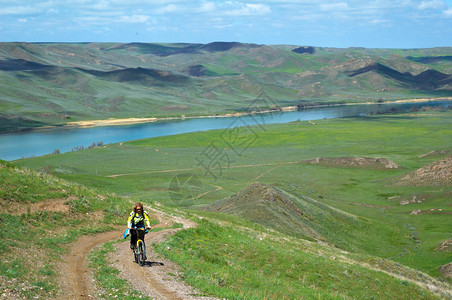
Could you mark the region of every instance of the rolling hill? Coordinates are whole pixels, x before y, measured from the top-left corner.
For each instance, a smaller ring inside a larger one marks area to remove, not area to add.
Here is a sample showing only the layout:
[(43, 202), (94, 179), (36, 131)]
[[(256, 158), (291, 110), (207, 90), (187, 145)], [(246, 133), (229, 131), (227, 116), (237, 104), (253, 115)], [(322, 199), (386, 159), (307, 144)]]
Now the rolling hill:
[(297, 236), (307, 237), (311, 239), (323, 239), (321, 235), (303, 223), (308, 220), (309, 215), (284, 194), (280, 191), (273, 187), (256, 183), (254, 183), (243, 190), (227, 198), (219, 200), (207, 206), (204, 210), (225, 213), (237, 216), (270, 228), (283, 232)]
[[(36, 289), (43, 285), (42, 296), (49, 296), (60, 288), (56, 285), (45, 285), (35, 274), (46, 274), (46, 282), (57, 279), (55, 259), (48, 258), (45, 265), (38, 264), (35, 273), (33, 266), (19, 261), (15, 257), (18, 247), (10, 237), (19, 222), (22, 229), (16, 233), (31, 240), (29, 254), (49, 249), (54, 250), (57, 243), (68, 243), (84, 233), (105, 230), (84, 221), (88, 219), (103, 226), (124, 222), (131, 202), (142, 201), (176, 216), (190, 218), (198, 223), (198, 227), (180, 231), (174, 236), (152, 246), (157, 252), (182, 266), (184, 281), (198, 288), (203, 294), (227, 299), (248, 298), (262, 299), (299, 298), (301, 294), (306, 298), (449, 299), (450, 295), (451, 161), (451, 108), (436, 108), (396, 114), (368, 115), (352, 118), (326, 119), (313, 122), (297, 121), (286, 124), (268, 124), (253, 144), (232, 149), (218, 136), (235, 133), (235, 129), (205, 131), (112, 144), (85, 150), (19, 160), (12, 163), (0, 162), (0, 227), (2, 231), (0, 274), (0, 287), (7, 286), (11, 279)], [(215, 178), (199, 165), (200, 154), (211, 148), (213, 140), (227, 155), (242, 149), (227, 168), (209, 169), (222, 172)], [(50, 203), (71, 211), (41, 211)], [(64, 219), (69, 238), (58, 224)], [(101, 224), (89, 217), (103, 216)], [(26, 213), (14, 211), (18, 207), (26, 208)], [(243, 134), (244, 139), (254, 135), (249, 132)], [(109, 269), (108, 275), (121, 272)], [(110, 268), (109, 262), (102, 262), (103, 266)], [(47, 239), (49, 233), (57, 236)]]
[(352, 102), (380, 101), (409, 98), (450, 96), (452, 89), (452, 74), (451, 48), (414, 49), (406, 50), (399, 49), (325, 48), (284, 45), (262, 45), (231, 42), (215, 42), (207, 44), (89, 43), (0, 43), (0, 132), (11, 131), (48, 125), (61, 125), (71, 121), (116, 118), (222, 114), (245, 110), (249, 103), (264, 93), (279, 107), (289, 106)]
[[(292, 236), (338, 245), (349, 239), (356, 239), (351, 228), (363, 228), (368, 226), (368, 223), (351, 214), (320, 202), (312, 198), (301, 195), (295, 195), (275, 186), (264, 185), (259, 183), (253, 183), (232, 196), (219, 200), (205, 207), (204, 210), (216, 212), (225, 213), (246, 219), (250, 221)], [(347, 235), (341, 234), (347, 231)]]
[[(179, 263), (184, 271), (183, 279), (201, 290), (204, 296), (209, 295), (227, 299), (252, 297), (258, 299), (289, 297), (364, 298), (401, 299), (447, 299), (450, 295), (449, 285), (426, 274), (385, 259), (347, 252), (322, 243), (317, 243), (266, 230), (236, 218), (227, 218), (218, 215), (205, 215), (201, 212), (184, 212), (154, 205), (152, 209), (163, 209), (180, 220), (189, 217), (197, 222), (197, 227), (180, 231), (174, 237), (153, 241), (151, 248)], [(73, 276), (65, 266), (65, 259), (76, 241), (86, 241), (86, 235), (92, 240), (100, 236), (92, 234), (110, 231), (111, 239), (118, 238), (114, 225), (123, 223), (132, 199), (104, 193), (45, 174), (17, 166), (0, 160), (0, 204), (0, 254), (0, 286), (3, 298), (25, 299), (40, 298), (51, 299), (71, 297), (64, 283), (71, 282)], [(96, 285), (95, 295), (89, 296), (98, 299), (119, 298), (139, 294), (134, 299), (141, 299), (143, 289), (124, 279), (124, 270), (119, 270), (111, 260), (105, 258), (115, 251), (110, 242), (92, 251), (89, 256), (92, 283)], [(213, 206), (231, 207), (236, 200), (250, 201), (250, 205), (275, 203), (269, 208), (303, 218), (313, 213), (312, 207), (316, 206), (319, 211), (335, 211), (337, 220), (355, 219), (351, 215), (320, 203), (301, 211), (284, 191), (268, 185), (252, 184), (248, 188)], [(132, 264), (127, 243), (122, 241), (127, 247), (125, 262)], [(152, 266), (144, 269), (168, 268), (166, 264)], [(329, 220), (319, 218), (322, 213), (315, 216), (322, 225)], [(79, 270), (75, 268), (71, 272), (80, 277)], [(285, 216), (275, 215), (274, 221)], [(161, 261), (162, 257), (153, 257), (154, 260)], [(105, 242), (99, 240), (99, 246)]]

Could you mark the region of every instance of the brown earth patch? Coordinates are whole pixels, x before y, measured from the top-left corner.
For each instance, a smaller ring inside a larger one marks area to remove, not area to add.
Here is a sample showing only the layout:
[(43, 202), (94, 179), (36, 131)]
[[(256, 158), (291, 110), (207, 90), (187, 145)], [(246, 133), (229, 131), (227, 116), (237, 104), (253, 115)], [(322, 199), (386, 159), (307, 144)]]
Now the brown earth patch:
[(60, 283), (64, 290), (66, 291), (64, 295), (68, 297), (68, 299), (95, 299), (95, 292), (93, 283), (90, 272), (88, 268), (87, 255), (95, 246), (121, 237), (123, 230), (119, 230), (95, 235), (83, 236), (71, 245), (71, 252), (63, 258), (63, 263), (61, 263), (58, 269), (60, 270)]
[(448, 185), (452, 184), (452, 155), (449, 156), (429, 164), (414, 171), (404, 176), (397, 184), (404, 185), (426, 185), (430, 186), (443, 185)]
[(435, 249), (437, 251), (452, 252), (452, 239), (448, 239), (450, 240), (443, 241), (440, 245), (440, 246)]
[(422, 203), (425, 199), (425, 197), (419, 196), (418, 198), (418, 195), (412, 195), (414, 196), (410, 199), (405, 199), (399, 202), (400, 205), (406, 205), (411, 204)]
[(441, 210), (443, 209), (439, 208), (431, 208), (433, 209), (423, 210), (417, 209), (410, 212), (411, 215), (426, 215), (431, 214), (429, 215), (447, 214), (451, 214), (452, 216), (452, 212), (446, 212)]
[(1, 199), (0, 203), (3, 205), (0, 209), (1, 212), (5, 212), (14, 215), (19, 215), (27, 213), (34, 213), (40, 211), (56, 212), (69, 213), (71, 208), (71, 207), (68, 203), (69, 201), (79, 199), (75, 196), (70, 196), (70, 197), (59, 199), (48, 199), (43, 201), (32, 203), (16, 203), (18, 202), (9, 203), (5, 200)]
[(442, 155), (446, 154), (450, 152), (449, 150), (444, 150), (442, 151), (431, 151), (429, 152), (418, 156), (418, 158), (422, 158), (431, 156)]
[(324, 157), (318, 157), (316, 158), (302, 161), (302, 162), (312, 164), (317, 164), (326, 166), (341, 167), (371, 168), (386, 169), (395, 169), (400, 168), (400, 165), (391, 160), (383, 158), (356, 157), (338, 157), (334, 158)]
[(439, 272), (443, 274), (444, 276), (452, 279), (452, 262), (445, 265), (441, 266), (438, 268)]

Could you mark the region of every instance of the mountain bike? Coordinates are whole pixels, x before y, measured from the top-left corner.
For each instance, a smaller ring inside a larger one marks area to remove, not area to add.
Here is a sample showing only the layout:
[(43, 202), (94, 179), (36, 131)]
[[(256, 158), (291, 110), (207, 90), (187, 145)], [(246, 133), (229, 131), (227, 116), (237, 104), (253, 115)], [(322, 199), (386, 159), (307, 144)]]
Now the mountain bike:
[(131, 231), (135, 229), (137, 236), (137, 240), (136, 245), (133, 249), (134, 261), (140, 265), (141, 266), (145, 265), (146, 255), (146, 248), (144, 240), (144, 236), (147, 232), (148, 231), (143, 228), (132, 228)]

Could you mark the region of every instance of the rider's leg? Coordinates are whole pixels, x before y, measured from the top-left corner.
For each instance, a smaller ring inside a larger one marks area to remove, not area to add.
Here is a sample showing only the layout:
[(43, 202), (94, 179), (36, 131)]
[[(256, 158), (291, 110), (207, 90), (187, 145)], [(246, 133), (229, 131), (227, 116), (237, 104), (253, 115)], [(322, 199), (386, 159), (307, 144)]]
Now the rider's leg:
[(131, 249), (135, 248), (135, 247), (137, 240), (137, 234), (135, 230), (131, 230), (130, 233), (131, 233), (130, 246)]

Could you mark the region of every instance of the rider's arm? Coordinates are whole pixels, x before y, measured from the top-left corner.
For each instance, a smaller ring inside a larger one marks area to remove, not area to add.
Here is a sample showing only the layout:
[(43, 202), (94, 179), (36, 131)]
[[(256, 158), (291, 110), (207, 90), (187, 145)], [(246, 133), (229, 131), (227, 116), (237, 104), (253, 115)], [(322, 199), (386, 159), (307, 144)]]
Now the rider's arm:
[(132, 220), (134, 215), (134, 211), (133, 213), (132, 211), (128, 218), (127, 222), (127, 226), (130, 230), (132, 227)]
[(145, 211), (143, 215), (144, 215), (145, 220), (147, 228), (151, 228), (150, 221), (150, 219), (147, 212)]

